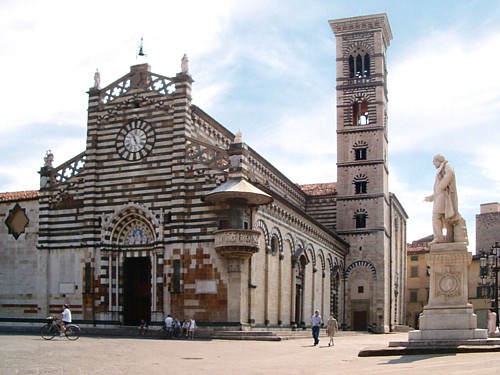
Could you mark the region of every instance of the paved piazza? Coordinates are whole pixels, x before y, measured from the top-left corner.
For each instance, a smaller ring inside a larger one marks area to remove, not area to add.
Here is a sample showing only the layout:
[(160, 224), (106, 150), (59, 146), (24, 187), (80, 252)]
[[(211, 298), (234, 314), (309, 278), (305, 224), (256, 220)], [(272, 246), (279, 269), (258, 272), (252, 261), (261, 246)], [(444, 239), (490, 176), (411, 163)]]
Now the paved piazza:
[(366, 347), (386, 346), (389, 341), (407, 340), (407, 334), (372, 335), (366, 334), (340, 333), (333, 348), (327, 346), (327, 339), (322, 335), (319, 347), (313, 347), (312, 339), (299, 339), (271, 342), (214, 340), (174, 341), (145, 338), (114, 338), (82, 337), (74, 342), (58, 337), (51, 341), (45, 341), (40, 336), (0, 334), (0, 374), (150, 374), (288, 374), (361, 374), (366, 371), (370, 374), (423, 374), (427, 371), (438, 371), (442, 374), (492, 374), (500, 368), (500, 353), (484, 353), (375, 357), (357, 357), (358, 351)]

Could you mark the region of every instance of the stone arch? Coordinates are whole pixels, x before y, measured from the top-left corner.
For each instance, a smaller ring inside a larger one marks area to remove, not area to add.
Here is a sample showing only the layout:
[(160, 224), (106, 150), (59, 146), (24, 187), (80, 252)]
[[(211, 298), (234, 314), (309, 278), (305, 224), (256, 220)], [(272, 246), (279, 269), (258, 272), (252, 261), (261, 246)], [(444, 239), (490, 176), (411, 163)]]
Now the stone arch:
[(309, 253), (310, 255), (310, 261), (312, 261), (312, 266), (316, 273), (317, 269), (316, 252), (314, 247), (312, 244), (308, 244), (305, 252), (306, 254)]
[(323, 272), (324, 274), (326, 267), (326, 260), (323, 249), (319, 249), (318, 252), (317, 257), (319, 258), (321, 265), (321, 269)]
[(295, 257), (298, 258), (303, 254), (308, 264), (311, 260), (309, 258), (306, 250), (307, 248), (305, 241), (297, 238), (295, 242), (296, 242), (296, 244), (294, 254)]
[(263, 220), (259, 220), (255, 223), (254, 230), (258, 230), (258, 229), (262, 230), (263, 236), (264, 238), (266, 251), (268, 251), (269, 248), (270, 250), (270, 237), (268, 228), (266, 224)]
[(115, 211), (111, 216), (105, 216), (101, 217), (101, 237), (103, 244), (114, 245), (153, 245), (163, 239), (162, 224), (162, 214), (155, 214), (146, 206), (131, 202), (129, 202)]
[(283, 243), (287, 241), (290, 243), (291, 254), (290, 254), (292, 257), (295, 256), (295, 248), (296, 248), (294, 240), (291, 234), (289, 233), (288, 233), (284, 236)]
[(276, 238), (278, 242), (278, 248), (277, 250), (280, 256), (282, 256), (284, 251), (283, 240), (283, 238), (279, 229), (280, 228), (274, 227), (271, 231), (270, 236), (270, 240), (271, 250), (272, 248), (272, 244), (273, 238)]
[(371, 272), (373, 277), (375, 278), (376, 276), (376, 269), (374, 265), (369, 261), (365, 260), (359, 260), (350, 264), (347, 268), (345, 272), (345, 275), (347, 279), (351, 271), (358, 267), (364, 267), (368, 268)]
[(359, 50), (364, 50), (373, 56), (374, 54), (374, 50), (373, 46), (364, 41), (358, 41), (349, 45), (345, 50), (344, 54), (344, 58), (346, 58), (355, 53)]

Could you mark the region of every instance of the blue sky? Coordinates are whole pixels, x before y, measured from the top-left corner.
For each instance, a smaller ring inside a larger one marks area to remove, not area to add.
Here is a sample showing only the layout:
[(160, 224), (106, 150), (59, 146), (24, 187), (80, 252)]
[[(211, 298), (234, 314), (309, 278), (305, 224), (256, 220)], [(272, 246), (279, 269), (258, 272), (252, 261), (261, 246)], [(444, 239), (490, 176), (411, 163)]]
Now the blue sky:
[(460, 210), (467, 221), (471, 245), (468, 250), (475, 252), (475, 215), (479, 213), (481, 203), (500, 202), (500, 129), (500, 76), (494, 71), (500, 58), (500, 3), (492, 1), (432, 1), (322, 0), (312, 1), (284, 0), (140, 1), (123, 0), (74, 2), (55, 0), (49, 2), (1, 0), (0, 5), (0, 55), (2, 84), (0, 114), (0, 192), (38, 189), (38, 173), (45, 151), (51, 148), (57, 166), (85, 149), (87, 91), (93, 84), (94, 71), (99, 68), (103, 87), (127, 73), (136, 60), (136, 52), (142, 35), (147, 59), (155, 73), (173, 77), (179, 70), (183, 53), (188, 55), (193, 79), (193, 102), (234, 133), (241, 129), (246, 142), (296, 183), (336, 182), (335, 41), (327, 20), (387, 12), (394, 38), (388, 50), (389, 136), (390, 191), (396, 194), (408, 213), (408, 242), (431, 234), (431, 203), (423, 203), (423, 197), (431, 193), (435, 174), (432, 159), (437, 152), (443, 154), (456, 169)]

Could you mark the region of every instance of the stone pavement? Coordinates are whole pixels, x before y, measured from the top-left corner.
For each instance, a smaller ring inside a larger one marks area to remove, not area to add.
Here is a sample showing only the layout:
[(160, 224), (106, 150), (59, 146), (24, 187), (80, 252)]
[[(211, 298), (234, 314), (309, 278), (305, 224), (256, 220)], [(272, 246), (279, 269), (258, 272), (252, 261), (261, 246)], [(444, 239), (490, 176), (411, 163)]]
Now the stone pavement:
[(46, 342), (37, 334), (22, 334), (0, 333), (0, 374), (146, 374), (150, 375), (161, 374), (244, 374), (360, 374), (364, 373), (383, 374), (421, 374), (432, 371), (439, 371), (443, 374), (493, 374), (500, 368), (500, 354), (495, 352), (409, 355), (396, 354), (387, 356), (359, 357), (359, 351), (369, 347), (387, 347), (390, 341), (407, 341), (407, 333), (376, 335), (362, 333), (342, 332), (335, 339), (335, 347), (329, 347), (323, 330), (320, 345), (314, 348), (311, 338), (279, 341), (213, 340), (165, 340), (137, 337), (106, 337), (84, 336), (72, 343), (62, 336)]

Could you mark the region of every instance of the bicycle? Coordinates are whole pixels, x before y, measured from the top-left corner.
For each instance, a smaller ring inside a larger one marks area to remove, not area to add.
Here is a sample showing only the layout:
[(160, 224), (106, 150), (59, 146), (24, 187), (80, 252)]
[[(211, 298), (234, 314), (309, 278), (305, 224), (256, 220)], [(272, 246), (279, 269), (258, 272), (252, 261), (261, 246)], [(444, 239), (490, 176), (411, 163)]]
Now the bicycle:
[(169, 339), (176, 339), (180, 338), (182, 334), (182, 330), (180, 324), (178, 320), (174, 320), (170, 329), (167, 328), (164, 324), (160, 330), (160, 335), (162, 338)]
[[(47, 340), (51, 340), (57, 335), (62, 336), (62, 332), (59, 327), (57, 323), (58, 318), (54, 317), (46, 317), (46, 323), (41, 329), (40, 333), (43, 339)], [(81, 333), (80, 329), (77, 325), (73, 324), (68, 324), (65, 328), (64, 334), (67, 339), (72, 341), (76, 340), (80, 337)]]

